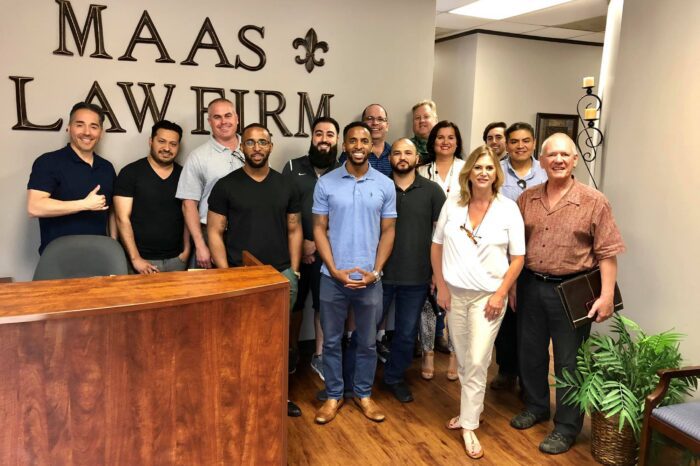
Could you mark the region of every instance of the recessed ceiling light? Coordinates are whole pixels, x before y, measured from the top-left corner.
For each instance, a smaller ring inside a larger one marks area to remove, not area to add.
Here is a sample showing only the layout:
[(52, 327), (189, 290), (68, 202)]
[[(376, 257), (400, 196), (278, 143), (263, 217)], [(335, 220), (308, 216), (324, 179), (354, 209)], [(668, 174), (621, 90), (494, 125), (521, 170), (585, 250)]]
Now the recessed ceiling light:
[(488, 19), (499, 20), (528, 13), (572, 1), (572, 0), (479, 0), (469, 4), (449, 11), (449, 13), (460, 15), (483, 18)]

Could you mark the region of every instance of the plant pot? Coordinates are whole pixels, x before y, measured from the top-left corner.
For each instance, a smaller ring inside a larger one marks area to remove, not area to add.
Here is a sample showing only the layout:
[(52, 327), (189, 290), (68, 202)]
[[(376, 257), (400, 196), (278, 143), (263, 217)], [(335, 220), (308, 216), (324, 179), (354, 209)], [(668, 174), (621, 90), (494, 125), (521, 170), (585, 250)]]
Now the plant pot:
[(619, 466), (636, 465), (638, 453), (638, 443), (635, 438), (632, 429), (626, 424), (622, 431), (618, 431), (619, 419), (618, 415), (607, 418), (602, 412), (593, 412), (591, 416), (592, 424), (592, 430), (591, 453), (595, 460), (604, 465)]

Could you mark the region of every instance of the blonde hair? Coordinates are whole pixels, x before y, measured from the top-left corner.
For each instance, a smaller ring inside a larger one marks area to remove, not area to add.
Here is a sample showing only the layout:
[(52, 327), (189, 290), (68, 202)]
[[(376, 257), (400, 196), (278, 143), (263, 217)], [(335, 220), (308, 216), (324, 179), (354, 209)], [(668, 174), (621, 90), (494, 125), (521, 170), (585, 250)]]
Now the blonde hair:
[(472, 151), (466, 160), (464, 165), (459, 175), (460, 197), (458, 204), (465, 207), (470, 201), (472, 196), (471, 187), (471, 182), (469, 179), (470, 174), (479, 158), (483, 156), (489, 156), (495, 167), (496, 177), (492, 185), (492, 194), (494, 198), (498, 193), (499, 189), (503, 185), (505, 176), (498, 158), (490, 147), (486, 145), (481, 145)]
[(428, 106), (431, 110), (433, 114), (437, 115), (436, 105), (434, 101), (425, 99), (427, 100), (422, 100), (415, 104), (412, 108), (412, 112), (414, 112), (419, 108), (423, 106)]

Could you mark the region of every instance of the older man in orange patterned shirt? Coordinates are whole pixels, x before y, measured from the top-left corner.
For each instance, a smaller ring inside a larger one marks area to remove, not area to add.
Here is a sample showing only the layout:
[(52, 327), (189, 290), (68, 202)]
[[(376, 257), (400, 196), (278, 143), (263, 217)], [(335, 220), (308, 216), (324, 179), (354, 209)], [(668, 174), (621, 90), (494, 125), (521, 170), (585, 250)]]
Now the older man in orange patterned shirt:
[[(518, 280), (515, 306), (518, 323), (518, 346), (521, 380), (525, 398), (525, 410), (511, 420), (511, 425), (518, 429), (525, 429), (550, 418), (548, 373), (549, 369), (549, 342), (551, 337), (556, 375), (561, 376), (563, 369), (575, 370), (577, 350), (590, 333), (591, 323), (573, 330), (555, 287), (563, 281), (599, 267), (602, 279), (602, 294), (592, 305), (589, 316), (597, 322), (605, 321), (613, 312), (613, 300), (617, 269), (617, 256), (626, 249), (614, 220), (609, 202), (602, 193), (577, 181), (571, 174), (579, 158), (574, 143), (566, 134), (558, 133), (549, 137), (543, 144), (539, 162), (548, 174), (548, 181), (525, 191), (517, 201), (524, 219), (527, 249), (524, 269)], [(577, 407), (562, 403), (565, 389), (557, 389), (554, 429), (539, 445), (541, 451), (551, 454), (563, 453), (571, 447), (582, 427), (583, 415)]]

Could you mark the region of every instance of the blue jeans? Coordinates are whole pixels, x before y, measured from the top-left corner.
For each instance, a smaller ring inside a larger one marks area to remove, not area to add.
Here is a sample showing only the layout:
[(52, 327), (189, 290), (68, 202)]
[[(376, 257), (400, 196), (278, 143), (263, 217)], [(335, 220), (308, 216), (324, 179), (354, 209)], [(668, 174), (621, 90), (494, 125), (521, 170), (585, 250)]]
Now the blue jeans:
[(370, 396), (377, 364), (376, 345), (376, 325), (382, 309), (382, 283), (373, 284), (363, 289), (354, 289), (346, 288), (338, 281), (322, 274), (320, 288), (320, 319), (324, 336), (323, 351), (323, 368), (328, 399), (342, 399), (344, 391), (343, 372), (343, 360), (341, 344), (349, 307), (353, 308), (355, 317), (356, 329), (352, 336), (356, 339), (356, 349), (353, 360), (355, 368), (352, 383), (352, 388), (355, 395), (361, 398)]
[(391, 344), (389, 359), (384, 369), (384, 383), (393, 384), (403, 381), (405, 372), (412, 363), (415, 340), (418, 330), (418, 324), (423, 305), (426, 299), (428, 289), (428, 285), (391, 285), (384, 283), (383, 288), (383, 299), (384, 313), (387, 313), (392, 301), (396, 298), (395, 313), (394, 335)]

